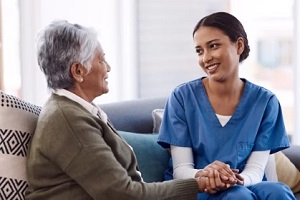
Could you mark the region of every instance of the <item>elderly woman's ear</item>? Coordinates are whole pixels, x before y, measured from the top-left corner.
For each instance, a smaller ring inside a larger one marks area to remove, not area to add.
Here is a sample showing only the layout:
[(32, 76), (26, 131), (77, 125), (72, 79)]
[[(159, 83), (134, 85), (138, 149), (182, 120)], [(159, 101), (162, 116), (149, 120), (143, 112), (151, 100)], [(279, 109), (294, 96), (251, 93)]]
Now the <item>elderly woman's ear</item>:
[(72, 64), (70, 70), (71, 73), (74, 80), (78, 82), (83, 82), (83, 77), (87, 72), (86, 68), (80, 63), (78, 62), (76, 62)]

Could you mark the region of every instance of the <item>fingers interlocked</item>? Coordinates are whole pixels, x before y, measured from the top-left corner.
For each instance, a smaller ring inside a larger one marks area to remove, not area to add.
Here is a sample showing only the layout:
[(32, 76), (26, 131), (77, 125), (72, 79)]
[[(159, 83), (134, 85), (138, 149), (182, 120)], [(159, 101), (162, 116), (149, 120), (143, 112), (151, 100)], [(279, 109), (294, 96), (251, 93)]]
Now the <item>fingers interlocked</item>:
[(214, 162), (208, 165), (195, 176), (200, 176), (205, 182), (205, 187), (204, 192), (211, 194), (214, 194), (220, 191), (224, 190), (237, 184), (241, 184), (243, 180), (242, 179), (238, 173), (238, 170), (232, 170), (229, 165), (224, 163), (220, 161), (214, 161)]

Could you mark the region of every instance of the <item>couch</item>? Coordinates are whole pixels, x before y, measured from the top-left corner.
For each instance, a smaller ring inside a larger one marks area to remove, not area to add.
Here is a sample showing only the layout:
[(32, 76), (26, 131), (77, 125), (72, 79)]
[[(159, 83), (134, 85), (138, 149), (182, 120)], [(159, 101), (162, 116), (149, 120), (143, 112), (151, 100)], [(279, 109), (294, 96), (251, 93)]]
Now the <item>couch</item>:
[[(25, 191), (27, 187), (27, 182), (25, 166), (28, 145), (35, 128), (37, 119), (41, 109), (40, 107), (13, 96), (3, 93), (0, 89), (0, 182), (0, 199), (10, 200), (19, 199), (24, 199)], [(163, 176), (164, 172), (168, 166), (170, 157), (169, 152), (157, 144), (157, 134), (153, 133), (155, 124), (152, 110), (164, 108), (166, 98), (155, 98), (151, 99), (143, 99), (104, 104), (99, 105), (107, 114), (110, 120), (114, 126), (128, 143), (132, 146), (135, 152), (143, 178), (145, 182), (152, 182), (163, 181)], [(300, 170), (300, 146), (295, 145), (290, 148), (283, 151), (295, 165)], [(294, 195), (300, 200), (300, 192)]]
[[(153, 110), (158, 109), (163, 109), (167, 98), (160, 98), (142, 99), (118, 102), (106, 104), (101, 104), (100, 107), (106, 112), (115, 128), (117, 129), (124, 138), (133, 148), (136, 154), (137, 158), (144, 181), (149, 182), (163, 181), (163, 174), (169, 163), (169, 153), (156, 143), (157, 135), (153, 133), (155, 123), (154, 121)], [(291, 147), (283, 151), (283, 152), (299, 170), (300, 168), (300, 145), (291, 145)], [(294, 195), (299, 200), (300, 200), (300, 191)]]

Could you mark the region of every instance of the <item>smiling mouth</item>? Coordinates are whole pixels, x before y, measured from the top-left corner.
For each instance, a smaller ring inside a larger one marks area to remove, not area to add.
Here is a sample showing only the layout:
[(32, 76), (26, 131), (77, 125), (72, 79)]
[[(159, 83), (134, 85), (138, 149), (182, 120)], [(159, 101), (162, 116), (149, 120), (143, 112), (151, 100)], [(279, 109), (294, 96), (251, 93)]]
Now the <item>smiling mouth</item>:
[(107, 83), (108, 83), (108, 79), (107, 81), (108, 77), (107, 77), (103, 79), (105, 80), (104, 81)]
[(216, 70), (218, 66), (218, 64), (215, 64), (211, 65), (204, 67), (210, 72), (212, 72)]

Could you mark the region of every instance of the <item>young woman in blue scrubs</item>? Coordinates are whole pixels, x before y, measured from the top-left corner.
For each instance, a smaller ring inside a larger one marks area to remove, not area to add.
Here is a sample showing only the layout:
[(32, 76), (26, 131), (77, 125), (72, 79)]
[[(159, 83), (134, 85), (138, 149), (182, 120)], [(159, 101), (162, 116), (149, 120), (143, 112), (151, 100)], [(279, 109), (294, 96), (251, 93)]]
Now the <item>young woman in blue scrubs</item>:
[(165, 109), (158, 140), (159, 144), (166, 148), (170, 148), (172, 157), (170, 168), (166, 174), (166, 179), (178, 179), (196, 177), (205, 181), (205, 190), (198, 194), (198, 200), (203, 199), (241, 199), (245, 200), (250, 199), (274, 200), (295, 199), (293, 193), (286, 185), (276, 182), (267, 182), (264, 173), (269, 155), (289, 147), (289, 142), (286, 132), (280, 104), (277, 98), (272, 92), (245, 79), (239, 77), (239, 64), (248, 57), (250, 50), (246, 33), (240, 21), (231, 14), (223, 12), (217, 12), (205, 17), (198, 22), (193, 33), (193, 37), (200, 66), (207, 76), (182, 84), (175, 88), (168, 100)]

